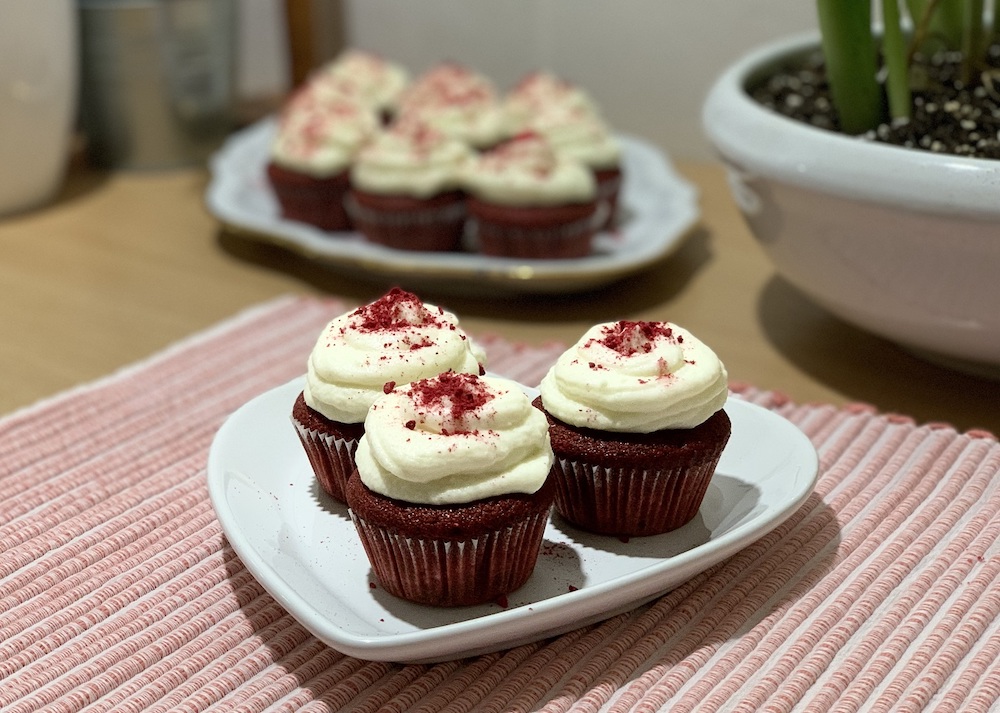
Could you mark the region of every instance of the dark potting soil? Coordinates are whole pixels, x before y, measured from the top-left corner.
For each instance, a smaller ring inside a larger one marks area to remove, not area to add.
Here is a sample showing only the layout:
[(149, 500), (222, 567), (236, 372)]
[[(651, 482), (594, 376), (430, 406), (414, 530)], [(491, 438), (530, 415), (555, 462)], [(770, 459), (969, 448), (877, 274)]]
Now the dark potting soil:
[[(941, 153), (995, 159), (1000, 158), (1000, 45), (990, 49), (987, 67), (977, 71), (969, 83), (961, 81), (961, 54), (953, 52), (915, 58), (915, 75), (922, 79), (920, 88), (913, 91), (912, 117), (907, 121), (886, 123), (864, 136), (871, 140)], [(840, 129), (830, 96), (822, 55), (819, 51), (801, 57), (797, 63), (789, 65), (751, 89), (750, 94), (759, 103), (794, 119), (833, 131)]]

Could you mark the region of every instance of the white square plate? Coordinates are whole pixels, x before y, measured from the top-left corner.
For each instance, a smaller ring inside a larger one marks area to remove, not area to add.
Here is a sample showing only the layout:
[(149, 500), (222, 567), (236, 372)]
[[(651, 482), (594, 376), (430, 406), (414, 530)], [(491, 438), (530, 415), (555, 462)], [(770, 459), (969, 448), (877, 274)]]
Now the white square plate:
[(345, 506), (320, 491), (290, 420), (292, 405), (303, 385), (301, 377), (253, 399), (231, 415), (217, 433), (210, 450), (207, 474), (211, 499), (229, 543), (266, 590), (314, 635), (337, 650), (360, 658), (389, 661), (430, 662), (475, 655), (553, 636), (628, 610), (658, 596), (746, 546), (781, 523), (805, 501), (814, 486), (819, 464), (813, 445), (799, 429), (776, 413), (731, 397), (725, 407), (732, 421), (732, 433), (698, 516), (683, 528), (658, 536), (622, 540), (583, 533), (554, 515), (548, 526), (534, 575), (502, 605), (492, 604), (460, 608), (434, 608), (399, 600), (378, 587)]

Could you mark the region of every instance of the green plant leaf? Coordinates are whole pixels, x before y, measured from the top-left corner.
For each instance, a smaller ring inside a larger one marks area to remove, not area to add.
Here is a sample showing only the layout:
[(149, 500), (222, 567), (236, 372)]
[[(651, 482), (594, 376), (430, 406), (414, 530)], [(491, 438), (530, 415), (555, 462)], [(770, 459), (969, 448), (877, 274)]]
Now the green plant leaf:
[(878, 60), (877, 46), (872, 30), (870, 0), (817, 0), (817, 9), (828, 78), (842, 131), (849, 134), (859, 134), (874, 128), (882, 121), (882, 92), (877, 80)]
[(912, 101), (909, 72), (909, 63), (907, 43), (903, 30), (902, 21), (898, 0), (882, 0), (882, 14), (884, 23), (883, 38), (883, 55), (887, 70), (886, 87), (890, 116), (895, 119), (908, 119), (911, 115)]

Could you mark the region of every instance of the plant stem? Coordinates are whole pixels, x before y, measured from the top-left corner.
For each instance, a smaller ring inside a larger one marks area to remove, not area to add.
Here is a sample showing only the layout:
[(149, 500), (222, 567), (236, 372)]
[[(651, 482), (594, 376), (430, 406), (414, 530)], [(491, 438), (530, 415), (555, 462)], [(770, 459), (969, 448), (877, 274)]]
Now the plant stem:
[(817, 0), (817, 8), (827, 72), (842, 131), (849, 134), (859, 134), (875, 128), (882, 118), (881, 91), (877, 81), (877, 51), (871, 25), (871, 0)]
[(986, 49), (984, 38), (985, 34), (984, 0), (965, 0), (964, 7), (965, 17), (962, 38), (962, 80), (966, 85), (970, 83), (976, 70), (985, 60), (984, 53)]
[(963, 38), (966, 7), (970, 0), (937, 0), (935, 14), (931, 21), (934, 34), (938, 35), (943, 41), (947, 49), (961, 49)]
[(907, 45), (901, 22), (901, 16), (898, 0), (882, 0), (882, 10), (884, 22), (883, 54), (887, 70), (886, 87), (890, 116), (894, 119), (908, 119), (911, 115), (911, 96)]

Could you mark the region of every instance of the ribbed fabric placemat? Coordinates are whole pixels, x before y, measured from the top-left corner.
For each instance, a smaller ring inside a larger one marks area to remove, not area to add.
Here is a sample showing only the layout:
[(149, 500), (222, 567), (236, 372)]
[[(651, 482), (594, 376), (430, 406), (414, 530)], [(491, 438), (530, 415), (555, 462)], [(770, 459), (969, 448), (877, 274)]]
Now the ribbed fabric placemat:
[[(809, 435), (821, 455), (821, 474), (814, 493), (793, 517), (767, 536), (648, 605), (557, 638), (471, 659), (419, 666), (369, 662), (342, 655), (314, 639), (261, 589), (227, 544), (209, 503), (204, 472), (208, 446), (224, 417), (251, 398), (303, 372), (304, 359), (324, 323), (347, 307), (339, 301), (288, 297), (262, 305), (117, 374), (10, 415), (0, 422), (0, 710), (9, 713), (32, 711), (497, 711), (983, 711), (1000, 708), (1000, 444), (988, 433), (963, 434), (865, 408), (794, 404), (775, 393), (733, 384), (736, 394), (782, 414)], [(534, 348), (474, 334), (488, 350), (491, 370), (534, 385), (563, 347)]]

